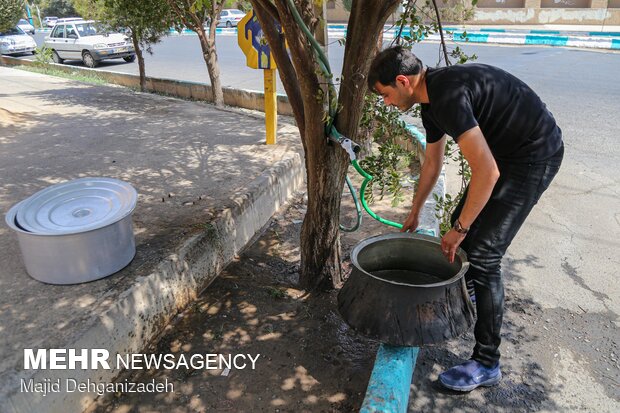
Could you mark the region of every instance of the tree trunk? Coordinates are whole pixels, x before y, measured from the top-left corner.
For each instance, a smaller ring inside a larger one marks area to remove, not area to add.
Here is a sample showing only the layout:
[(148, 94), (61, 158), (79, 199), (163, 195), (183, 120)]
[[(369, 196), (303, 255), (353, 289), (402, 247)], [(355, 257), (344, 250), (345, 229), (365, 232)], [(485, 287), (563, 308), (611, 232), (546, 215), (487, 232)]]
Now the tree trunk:
[(198, 34), (204, 59), (206, 63), (210, 80), (212, 92), (212, 100), (215, 106), (224, 106), (224, 100), (220, 77), (220, 73), (215, 44), (215, 36), (212, 38), (206, 34), (202, 25), (194, 28)]
[[(302, 261), (300, 278), (302, 285), (321, 289), (330, 286), (337, 287), (343, 281), (340, 260), (339, 221), (341, 195), (349, 162), (349, 158), (343, 150), (333, 145), (326, 145), (324, 136), (322, 147), (319, 141), (310, 146), (310, 154), (322, 150), (326, 152), (324, 156), (317, 156), (315, 160), (306, 153), (308, 167), (308, 210), (302, 231), (301, 251)], [(351, 14), (348, 24), (347, 37), (339, 99), (339, 104), (342, 109), (338, 114), (336, 124), (339, 131), (355, 141), (366, 89), (366, 77), (375, 50), (372, 46), (376, 44), (384, 22), (390, 12), (396, 8), (398, 0), (381, 1), (375, 0), (364, 1), (360, 0), (353, 3)], [(306, 130), (311, 122), (306, 121)]]
[[(319, 96), (321, 85), (325, 80), (317, 77), (318, 67), (311, 48), (292, 16), (285, 0), (251, 0), (263, 27), (273, 23), (272, 18), (276, 18), (282, 26), (288, 45), (288, 53), (284, 51), (282, 39), (273, 30), (265, 29), (264, 33), (274, 53), (277, 64), (285, 69), (285, 75), (281, 77), (295, 114), (305, 152), (307, 180), (308, 206), (301, 233), (301, 252), (300, 285), (309, 292), (337, 287), (342, 283), (343, 277), (340, 260), (339, 220), (341, 197), (349, 159), (345, 151), (336, 145), (328, 143), (325, 130), (326, 95)], [(361, 113), (364, 94), (366, 90), (365, 79), (378, 35), (387, 16), (398, 5), (398, 0), (357, 0), (353, 5), (347, 38), (344, 68), (339, 100), (342, 109), (337, 118), (336, 124), (340, 132), (354, 139)], [(291, 62), (296, 76), (291, 76)]]
[[(306, 122), (305, 135), (307, 143), (306, 160), (308, 205), (301, 232), (301, 245), (300, 286), (308, 291), (320, 291), (339, 287), (343, 281), (343, 275), (341, 263), (339, 232), (341, 197), (345, 176), (348, 166), (348, 158), (343, 150), (335, 144), (329, 144), (325, 136), (324, 125), (320, 122)], [(321, 111), (314, 116), (322, 116), (322, 108), (315, 104), (315, 108)], [(311, 115), (307, 109), (306, 116)]]
[[(192, 1), (181, 4), (174, 0), (167, 0), (168, 3), (172, 10), (185, 26), (197, 33), (200, 42), (203, 58), (206, 63), (211, 85), (212, 93), (212, 101), (215, 106), (223, 106), (224, 102), (223, 93), (220, 78), (220, 73), (217, 56), (215, 42), (215, 30), (219, 16), (224, 4), (223, 0), (207, 2), (198, 7), (196, 3)], [(208, 35), (205, 31), (204, 24), (210, 14), (211, 20)], [(203, 6), (210, 7), (210, 11), (203, 9)]]
[(146, 85), (145, 66), (143, 54), (142, 50), (141, 50), (139, 42), (135, 33), (132, 29), (132, 41), (136, 54), (138, 61), (140, 81), (140, 88), (141, 92), (146, 92)]

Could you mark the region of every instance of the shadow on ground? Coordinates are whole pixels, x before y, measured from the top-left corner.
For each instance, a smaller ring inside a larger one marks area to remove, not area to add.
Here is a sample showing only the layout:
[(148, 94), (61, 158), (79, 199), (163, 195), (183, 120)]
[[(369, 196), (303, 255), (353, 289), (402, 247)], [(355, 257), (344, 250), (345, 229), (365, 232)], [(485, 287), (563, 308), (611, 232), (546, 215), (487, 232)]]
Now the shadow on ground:
[[(131, 183), (139, 193), (138, 204), (133, 216), (137, 248), (136, 258), (128, 267), (111, 277), (85, 284), (66, 286), (45, 285), (30, 278), (25, 272), (16, 238), (5, 225), (0, 225), (0, 243), (3, 265), (0, 269), (0, 349), (0, 378), (18, 369), (19, 356), (24, 347), (55, 348), (64, 346), (71, 335), (86, 330), (91, 319), (115, 303), (117, 297), (140, 277), (148, 275), (155, 265), (192, 235), (205, 231), (210, 220), (230, 204), (233, 194), (246, 191), (250, 182), (288, 153), (286, 134), (281, 135), (282, 146), (265, 151), (262, 119), (227, 110), (218, 110), (209, 105), (158, 96), (136, 93), (118, 87), (86, 85), (46, 76), (45, 81), (20, 94), (17, 101), (14, 91), (0, 92), (0, 102), (19, 102), (21, 106), (9, 106), (2, 114), (2, 130), (0, 158), (0, 211), (5, 212), (15, 203), (52, 184), (82, 177), (103, 176), (121, 179)], [(55, 317), (50, 323), (50, 314), (42, 308), (52, 310)]]
[[(178, 317), (176, 321), (147, 352), (152, 353), (186, 353), (261, 354), (255, 370), (233, 370), (226, 376), (219, 370), (154, 370), (130, 380), (167, 380), (175, 383), (174, 392), (150, 397), (124, 395), (103, 400), (94, 411), (108, 413), (160, 411), (185, 412), (358, 412), (363, 400), (378, 343), (361, 337), (347, 327), (336, 311), (336, 291), (318, 296), (306, 296), (294, 286), (298, 277), (299, 252), (298, 236), (306, 206), (296, 201), (291, 208), (277, 216), (262, 236), (208, 288), (192, 308)], [(468, 357), (473, 343), (471, 334), (434, 347), (422, 348), (413, 379), (409, 412), (488, 412), (559, 411), (551, 398), (555, 389), (533, 355), (520, 353), (520, 344), (541, 339), (513, 319), (536, 315), (541, 309), (528, 299), (508, 298), (505, 330), (504, 355), (504, 379), (499, 386), (462, 394), (442, 389), (436, 379), (440, 372)], [(361, 231), (343, 236), (343, 248), (345, 257), (359, 239), (392, 230), (367, 220)]]

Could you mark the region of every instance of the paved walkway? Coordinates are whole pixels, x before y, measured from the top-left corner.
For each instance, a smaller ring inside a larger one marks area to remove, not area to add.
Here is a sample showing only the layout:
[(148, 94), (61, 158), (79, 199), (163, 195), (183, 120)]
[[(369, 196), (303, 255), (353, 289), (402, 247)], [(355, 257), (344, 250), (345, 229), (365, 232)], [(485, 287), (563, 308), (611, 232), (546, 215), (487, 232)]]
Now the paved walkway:
[(138, 351), (176, 311), (210, 283), (217, 274), (266, 222), (293, 191), (302, 188), (303, 170), (296, 128), (290, 125), (280, 125), (278, 146), (264, 146), (264, 121), (259, 117), (232, 110), (218, 110), (209, 105), (130, 91), (121, 87), (95, 86), (0, 66), (0, 210), (4, 213), (15, 203), (52, 184), (81, 177), (104, 176), (126, 180), (138, 190), (139, 198), (133, 219), (138, 253), (130, 265), (115, 275), (86, 284), (67, 286), (46, 285), (30, 278), (24, 270), (16, 237), (2, 221), (0, 230), (0, 413), (79, 412), (89, 401), (89, 394), (64, 393), (45, 396), (20, 392), (20, 379), (71, 378), (111, 379), (115, 372), (90, 370), (23, 370), (23, 348), (106, 348), (112, 353)]

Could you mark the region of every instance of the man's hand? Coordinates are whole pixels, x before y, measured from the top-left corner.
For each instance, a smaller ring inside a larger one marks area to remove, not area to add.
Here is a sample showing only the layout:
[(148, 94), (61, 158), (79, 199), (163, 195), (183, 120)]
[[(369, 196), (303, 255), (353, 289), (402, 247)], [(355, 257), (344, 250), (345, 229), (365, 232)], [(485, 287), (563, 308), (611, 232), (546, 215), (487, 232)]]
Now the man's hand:
[(401, 232), (408, 232), (406, 231), (412, 232), (416, 230), (419, 224), (419, 213), (415, 211), (412, 209), (407, 218), (403, 224), (403, 226), (401, 230)]
[(401, 232), (412, 232), (416, 230), (419, 224), (419, 214), (424, 206), (426, 200), (430, 194), (442, 170), (446, 140), (445, 134), (438, 142), (427, 144), (425, 151), (425, 160), (422, 166), (416, 192), (412, 204), (411, 211), (403, 224)]
[(456, 251), (461, 243), (465, 239), (465, 234), (460, 233), (453, 229), (451, 229), (442, 237), (441, 244), (442, 251), (451, 264), (452, 262), (453, 264)]

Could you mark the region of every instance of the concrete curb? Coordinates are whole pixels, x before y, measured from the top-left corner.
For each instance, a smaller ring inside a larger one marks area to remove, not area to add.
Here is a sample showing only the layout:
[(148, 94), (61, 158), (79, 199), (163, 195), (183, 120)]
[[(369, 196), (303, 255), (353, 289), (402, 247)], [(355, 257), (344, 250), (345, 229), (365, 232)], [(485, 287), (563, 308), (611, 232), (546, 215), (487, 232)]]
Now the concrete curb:
[[(403, 347), (381, 344), (378, 350), (374, 365), (360, 413), (407, 413), (410, 387), (416, 362), (419, 351), (419, 347)], [(436, 197), (443, 200), (446, 192), (445, 171), (442, 172), (425, 205), (420, 217), (419, 229), (415, 231), (439, 237), (439, 220), (435, 215)], [(418, 145), (421, 163), (423, 163), (423, 156), (426, 145), (426, 137), (414, 126), (407, 123), (406, 127)]]
[(561, 35), (550, 33), (518, 33), (497, 31), (492, 32), (484, 31), (477, 31), (473, 32), (458, 30), (449, 35), (451, 39), (456, 42), (484, 43), (503, 44), (526, 45), (540, 45), (605, 49), (620, 50), (620, 35), (616, 38), (613, 34), (595, 37), (591, 36), (574, 34), (568, 35)]
[[(146, 76), (146, 91), (186, 99), (212, 101), (211, 87), (209, 84), (194, 82), (150, 77)], [(76, 66), (68, 66), (60, 64), (48, 63), (52, 68), (68, 73), (82, 73), (95, 76), (109, 83), (136, 89), (140, 89), (140, 77), (136, 75), (104, 71)], [(223, 87), (224, 104), (251, 110), (264, 111), (264, 92), (258, 91)], [(277, 113), (281, 115), (294, 116), (287, 95), (277, 94)], [(37, 66), (36, 61), (24, 60), (6, 56), (0, 56), (0, 65), (11, 66)]]
[(597, 36), (605, 36), (620, 37), (620, 32), (606, 31), (589, 31), (567, 30), (536, 29), (521, 29), (517, 28), (515, 29), (493, 28), (472, 28), (468, 29), (465, 27), (457, 28), (459, 27), (444, 27), (444, 30), (449, 31), (459, 31), (505, 33), (530, 34), (562, 35), (584, 36), (588, 37)]
[[(299, 154), (295, 153), (276, 164), (257, 178), (242, 192), (230, 199), (229, 203), (207, 227), (204, 232), (185, 241), (174, 253), (162, 260), (152, 273), (137, 280), (133, 287), (123, 293), (113, 307), (90, 322), (79, 335), (63, 346), (63, 348), (104, 348), (110, 351), (110, 355), (136, 353), (142, 350), (147, 342), (153, 339), (178, 311), (190, 302), (217, 277), (219, 273), (288, 200), (297, 191), (302, 189), (305, 175), (304, 165)], [(113, 381), (120, 372), (115, 370), (43, 370), (33, 372), (31, 377), (22, 377), (29, 372), (14, 372), (16, 378), (9, 382), (17, 384), (0, 394), (0, 411), (8, 413), (64, 413), (72, 411), (83, 411), (98, 396), (94, 393), (51, 393), (44, 397), (37, 393), (21, 393), (19, 385), (21, 378), (34, 380), (75, 378), (78, 382), (93, 381)]]
[[(620, 50), (620, 32), (586, 32), (543, 30), (512, 30), (488, 28), (467, 30), (454, 28), (443, 28), (446, 40), (458, 42), (524, 45), (539, 45), (573, 47)], [(328, 25), (328, 34), (330, 38), (341, 38), (346, 37), (346, 25)], [(392, 39), (398, 34), (398, 29), (390, 26), (383, 31), (384, 39)], [(424, 40), (440, 41), (440, 34), (431, 34)], [(405, 28), (401, 34), (408, 37), (411, 33), (411, 28)]]

